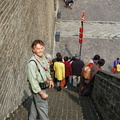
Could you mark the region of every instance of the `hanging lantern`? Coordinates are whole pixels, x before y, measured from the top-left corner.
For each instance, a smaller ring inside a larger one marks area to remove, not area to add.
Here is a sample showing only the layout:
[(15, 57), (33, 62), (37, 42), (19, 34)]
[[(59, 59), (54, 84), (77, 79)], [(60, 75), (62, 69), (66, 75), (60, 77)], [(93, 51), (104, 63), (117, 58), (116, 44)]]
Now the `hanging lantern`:
[(83, 43), (83, 39), (79, 39), (79, 43), (82, 44)]
[(83, 33), (80, 33), (79, 36), (79, 38), (83, 38)]
[(79, 30), (80, 33), (83, 33), (83, 27), (80, 27)]

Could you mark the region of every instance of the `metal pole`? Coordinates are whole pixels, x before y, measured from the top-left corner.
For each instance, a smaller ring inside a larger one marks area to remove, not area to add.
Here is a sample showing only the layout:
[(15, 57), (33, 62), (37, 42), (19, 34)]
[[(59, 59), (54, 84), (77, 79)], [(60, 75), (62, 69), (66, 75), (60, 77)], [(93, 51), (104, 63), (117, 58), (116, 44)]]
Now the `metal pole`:
[[(81, 55), (82, 47), (82, 42), (80, 45), (80, 50), (79, 55), (80, 57), (79, 57), (81, 60)], [(81, 26), (83, 29), (83, 21), (81, 21)]]
[(81, 59), (81, 56), (82, 44), (80, 44), (80, 50), (79, 55), (80, 57), (79, 58)]
[(83, 21), (81, 21), (81, 26), (83, 29)]

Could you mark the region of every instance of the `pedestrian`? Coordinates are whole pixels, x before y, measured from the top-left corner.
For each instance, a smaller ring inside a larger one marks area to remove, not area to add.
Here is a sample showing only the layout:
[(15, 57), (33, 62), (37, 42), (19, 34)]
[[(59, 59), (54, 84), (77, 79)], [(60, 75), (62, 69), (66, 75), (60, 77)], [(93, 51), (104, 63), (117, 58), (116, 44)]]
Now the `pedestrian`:
[(100, 59), (100, 55), (97, 54), (92, 58), (90, 60), (86, 65), (91, 66), (92, 64), (96, 64), (99, 60)]
[(113, 66), (115, 69), (118, 63), (119, 64), (120, 61), (118, 57), (115, 61), (114, 59)]
[(90, 78), (88, 79), (85, 78), (83, 74), (83, 72), (82, 70), (81, 77), (81, 81), (79, 90), (79, 94), (85, 96), (90, 95), (92, 91), (94, 83), (94, 77), (98, 71), (102, 69), (101, 67), (105, 64), (105, 60), (103, 59), (99, 59), (99, 61), (95, 64), (91, 65), (90, 70), (91, 68), (90, 73)]
[(112, 70), (113, 73), (116, 73), (116, 67), (119, 63), (120, 61), (118, 57), (115, 61), (114, 59)]
[(120, 61), (118, 65), (117, 63), (116, 69), (117, 75), (119, 75), (120, 77)]
[(57, 60), (54, 64), (55, 77), (57, 81), (57, 91), (60, 91), (61, 90), (60, 83), (65, 77), (65, 66), (63, 62), (62, 61), (62, 56), (58, 56), (57, 59)]
[(68, 61), (68, 57), (66, 55), (64, 58), (64, 62), (63, 62), (65, 65), (65, 78), (66, 82), (65, 87), (66, 89), (69, 83), (69, 77), (72, 76), (72, 69), (71, 65)]
[[(73, 77), (72, 74), (69, 78), (69, 84), (71, 84), (72, 86), (73, 82)], [(71, 65), (73, 61), (74, 57), (71, 58), (70, 56), (68, 61), (70, 64)]]
[(45, 56), (47, 60), (49, 65), (53, 64), (52, 63), (51, 58), (52, 58), (50, 54), (46, 54)]
[(47, 83), (49, 88), (53, 88), (54, 86), (54, 84), (50, 75), (49, 65), (44, 55), (45, 44), (44, 44), (42, 40), (35, 40), (32, 44), (32, 51), (34, 55), (31, 57), (28, 63), (28, 71), (27, 75), (28, 79), (32, 94), (33, 97), (30, 111), (29, 120), (36, 120), (38, 115), (40, 119), (41, 120), (49, 120), (48, 113), (48, 103), (47, 101), (48, 95), (45, 90), (47, 86), (46, 87)]
[(73, 57), (72, 59), (73, 61), (71, 65), (72, 66), (72, 70), (73, 82), (73, 86), (76, 87), (77, 87), (77, 86), (80, 82), (80, 78), (82, 70), (82, 69), (84, 66), (84, 62), (82, 60), (78, 59), (77, 55), (76, 57)]
[(73, 0), (65, 0), (65, 4), (67, 8), (69, 6), (72, 10), (73, 2), (74, 4)]
[(57, 57), (62, 56), (61, 53), (57, 52), (56, 55), (56, 57), (52, 59), (52, 63), (55, 64), (53, 63), (57, 61)]
[(50, 69), (50, 74), (53, 79), (54, 75), (53, 64), (52, 62), (51, 59), (52, 58), (50, 54), (46, 54), (45, 56), (48, 62)]
[(70, 58), (72, 57), (69, 57), (68, 61), (71, 65), (72, 64), (74, 57)]

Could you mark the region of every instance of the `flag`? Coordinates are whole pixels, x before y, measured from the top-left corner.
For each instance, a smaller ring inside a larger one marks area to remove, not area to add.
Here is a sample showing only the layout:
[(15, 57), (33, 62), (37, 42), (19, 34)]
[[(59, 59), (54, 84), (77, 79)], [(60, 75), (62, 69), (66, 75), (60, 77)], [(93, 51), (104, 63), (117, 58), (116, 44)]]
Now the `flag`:
[(84, 12), (82, 12), (82, 16), (81, 21), (84, 21), (85, 20), (85, 16)]

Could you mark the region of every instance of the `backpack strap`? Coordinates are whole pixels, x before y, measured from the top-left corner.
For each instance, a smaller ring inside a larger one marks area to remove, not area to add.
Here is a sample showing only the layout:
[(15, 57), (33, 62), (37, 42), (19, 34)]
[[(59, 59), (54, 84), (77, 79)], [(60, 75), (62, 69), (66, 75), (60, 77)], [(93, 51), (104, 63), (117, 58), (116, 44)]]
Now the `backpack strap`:
[(34, 60), (30, 60), (29, 63), (32, 61), (34, 61), (38, 70), (38, 71), (40, 74), (43, 80), (44, 80), (40, 70), (36, 61)]

